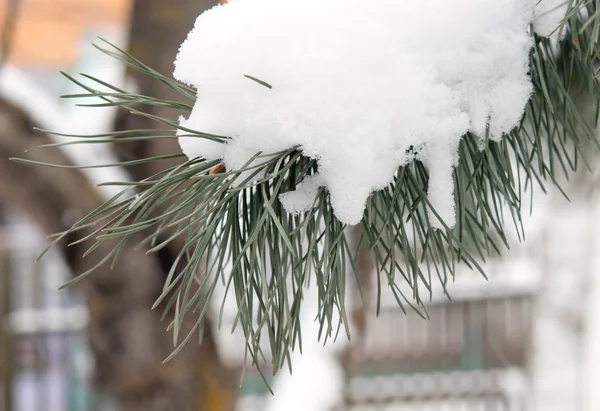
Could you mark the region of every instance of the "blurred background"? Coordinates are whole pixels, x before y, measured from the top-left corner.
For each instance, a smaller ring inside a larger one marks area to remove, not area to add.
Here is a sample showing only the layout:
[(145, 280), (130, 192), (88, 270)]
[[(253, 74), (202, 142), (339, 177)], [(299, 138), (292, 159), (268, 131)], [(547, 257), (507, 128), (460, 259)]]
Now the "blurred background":
[[(83, 109), (57, 96), (78, 91), (60, 72), (92, 74), (109, 83), (165, 99), (171, 93), (92, 48), (99, 36), (128, 51), (159, 72), (170, 73), (176, 51), (198, 15), (218, 2), (213, 0), (0, 0), (0, 310), (0, 411), (219, 410), (317, 410), (530, 411), (600, 410), (600, 268), (600, 206), (595, 173), (582, 172), (563, 185), (570, 202), (557, 190), (534, 190), (534, 214), (525, 220), (526, 242), (520, 246), (518, 237), (511, 238), (512, 249), (484, 264), (489, 281), (466, 269), (459, 269), (450, 288), (451, 302), (437, 289), (427, 307), (430, 318), (427, 322), (413, 312), (402, 313), (390, 293), (383, 293), (382, 314), (375, 319), (373, 305), (352, 310), (355, 328), (351, 344), (341, 340), (324, 348), (316, 342), (312, 313), (305, 313), (304, 356), (294, 355), (294, 379), (284, 372), (271, 382), (276, 396), (269, 395), (261, 379), (249, 368), (240, 384), (243, 361), (243, 337), (228, 332), (235, 317), (235, 305), (226, 305), (222, 332), (208, 322), (200, 347), (193, 339), (173, 362), (162, 364), (173, 348), (159, 313), (149, 311), (176, 254), (177, 243), (154, 256), (127, 249), (116, 269), (101, 268), (81, 285), (58, 291), (64, 282), (98, 263), (102, 250), (82, 261), (83, 248), (65, 246), (78, 238), (66, 239), (48, 252), (39, 264), (33, 261), (48, 243), (47, 234), (61, 231), (109, 197), (112, 191), (94, 186), (101, 181), (147, 177), (166, 165), (147, 164), (116, 171), (50, 170), (19, 165), (6, 158), (24, 156), (25, 148), (64, 140), (31, 129), (36, 127), (69, 133), (109, 133), (113, 130), (156, 127), (143, 118), (136, 118), (111, 109)], [(27, 158), (64, 164), (80, 165), (138, 158), (178, 150), (171, 142), (121, 144), (113, 150), (97, 145), (34, 152)], [(364, 277), (375, 277), (367, 258), (359, 265)], [(372, 302), (377, 288), (370, 284), (366, 300)], [(156, 109), (155, 114), (173, 117), (177, 114)]]

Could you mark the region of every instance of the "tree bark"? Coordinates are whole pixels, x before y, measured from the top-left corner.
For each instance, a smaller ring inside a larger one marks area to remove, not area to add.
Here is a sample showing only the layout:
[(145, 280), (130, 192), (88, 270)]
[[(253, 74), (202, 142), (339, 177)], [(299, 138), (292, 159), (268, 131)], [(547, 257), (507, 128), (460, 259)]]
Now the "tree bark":
[[(171, 75), (174, 68), (174, 61), (179, 47), (193, 26), (196, 18), (202, 12), (218, 4), (218, 0), (171, 0), (167, 2), (163, 0), (136, 0), (132, 11), (129, 53), (153, 69), (165, 75)], [(120, 159), (127, 160), (181, 151), (174, 140), (154, 140), (149, 142), (143, 142), (115, 146)], [(141, 94), (167, 100), (182, 100), (175, 92), (155, 79), (129, 68), (128, 75), (135, 80)], [(165, 129), (165, 126), (145, 117), (131, 115), (124, 111), (118, 117), (115, 129), (120, 130), (145, 129), (156, 127)], [(153, 162), (129, 168), (135, 179), (141, 179), (157, 172), (164, 167), (164, 163), (158, 166)], [(145, 106), (144, 111), (163, 118), (176, 119), (183, 113), (165, 107)], [(172, 160), (170, 166), (177, 163), (181, 160)]]
[[(114, 270), (105, 264), (80, 284), (85, 293), (90, 313), (89, 341), (96, 358), (96, 380), (99, 386), (114, 394), (120, 411), (177, 411), (198, 410), (217, 411), (234, 409), (237, 377), (220, 362), (209, 323), (204, 328), (203, 343), (199, 346), (192, 341), (168, 364), (161, 363), (173, 350), (171, 334), (165, 331), (168, 321), (160, 322), (161, 308), (151, 312), (150, 308), (160, 293), (173, 256), (178, 252), (176, 243), (166, 253), (147, 255), (141, 250), (134, 250), (135, 240), (127, 245)], [(24, 212), (47, 233), (62, 231), (74, 221), (66, 221), (70, 215), (83, 216), (99, 206), (103, 201), (97, 189), (77, 170), (27, 166), (9, 161), (8, 157), (23, 157), (25, 149), (50, 142), (48, 136), (34, 132), (25, 112), (0, 100), (0, 193), (5, 201)], [(166, 73), (170, 73), (176, 51), (199, 13), (217, 1), (179, 0), (166, 2), (162, 0), (137, 0), (134, 5), (131, 33), (131, 52), (151, 67)], [(59, 246), (74, 273), (86, 272), (110, 251), (112, 244), (106, 243), (82, 260), (83, 246), (66, 247), (66, 243)], [(177, 150), (176, 146), (164, 146), (164, 142), (148, 144), (120, 144), (129, 148), (120, 152), (120, 157), (154, 155)], [(27, 153), (26, 158), (56, 164), (69, 164), (68, 158), (58, 149), (43, 149)], [(167, 99), (170, 91), (156, 86), (150, 78), (136, 77), (141, 93)], [(149, 128), (141, 117), (120, 117), (119, 128)], [(152, 166), (130, 169), (135, 179), (153, 173)], [(155, 113), (170, 117), (172, 113)], [(195, 319), (190, 317), (186, 328)]]

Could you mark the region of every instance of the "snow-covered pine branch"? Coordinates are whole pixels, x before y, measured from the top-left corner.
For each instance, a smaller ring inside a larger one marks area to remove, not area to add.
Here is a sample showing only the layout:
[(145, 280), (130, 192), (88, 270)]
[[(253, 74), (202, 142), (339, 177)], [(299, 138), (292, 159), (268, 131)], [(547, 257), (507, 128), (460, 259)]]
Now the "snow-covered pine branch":
[[(431, 297), (433, 282), (439, 282), (445, 294), (459, 262), (483, 272), (478, 262), (508, 246), (506, 227), (514, 225), (517, 235), (522, 236), (522, 195), (533, 184), (555, 183), (557, 174), (576, 170), (595, 141), (596, 118), (583, 109), (576, 95), (584, 95), (596, 108), (600, 101), (600, 86), (596, 78), (600, 24), (595, 4), (583, 1), (513, 0), (433, 0), (428, 2), (335, 0), (232, 0), (201, 15), (179, 54), (174, 75), (185, 85), (153, 70), (132, 56), (110, 48), (104, 51), (177, 92), (182, 101), (169, 101), (126, 93), (117, 88), (103, 95), (104, 88), (88, 90), (90, 98), (102, 98), (175, 129), (188, 161), (134, 184), (143, 191), (143, 202), (129, 197), (107, 204), (83, 220), (86, 224), (104, 218), (102, 229), (90, 246), (118, 237), (122, 243), (142, 234), (142, 245), (154, 253), (180, 237), (183, 244), (157, 301), (176, 313), (172, 324), (178, 349), (197, 333), (197, 328), (178, 338), (183, 317), (196, 312), (198, 328), (220, 280), (238, 305), (235, 320), (243, 333), (252, 362), (258, 363), (262, 347), (270, 347), (274, 373), (282, 368), (300, 342), (303, 295), (309, 283), (317, 290), (319, 335), (323, 341), (349, 329), (346, 313), (346, 273), (354, 270), (356, 248), (346, 239), (346, 226), (361, 223), (360, 243), (370, 248), (378, 273), (378, 290), (385, 283), (402, 309), (420, 307)], [(161, 118), (143, 111), (145, 103), (187, 111), (187, 119)], [(131, 139), (174, 138), (141, 130), (131, 130)]]
[[(198, 89), (198, 99), (189, 118), (180, 122), (184, 127), (233, 138), (228, 144), (190, 137), (180, 137), (181, 147), (189, 158), (222, 159), (227, 169), (239, 169), (257, 152), (271, 153), (298, 146), (306, 156), (318, 159), (319, 172), (297, 187), (296, 191), (280, 195), (286, 210), (294, 214), (303, 213), (313, 206), (319, 186), (327, 187), (336, 217), (345, 224), (358, 224), (362, 219), (367, 199), (371, 193), (391, 185), (397, 169), (416, 158), (424, 162), (429, 172), (428, 200), (448, 227), (455, 226), (452, 171), (458, 160), (458, 143), (468, 131), (479, 136), (482, 148), (486, 139), (497, 141), (517, 126), (522, 117), (532, 89), (529, 77), (529, 53), (533, 43), (529, 30), (530, 23), (545, 36), (557, 32), (567, 7), (564, 2), (542, 1), (536, 8), (536, 19), (532, 0), (481, 1), (475, 0), (413, 2), (392, 0), (381, 0), (367, 6), (362, 0), (238, 0), (200, 15), (176, 61), (174, 77)], [(442, 221), (430, 214), (433, 226), (443, 228)], [(264, 81), (269, 87), (249, 79), (247, 74)]]

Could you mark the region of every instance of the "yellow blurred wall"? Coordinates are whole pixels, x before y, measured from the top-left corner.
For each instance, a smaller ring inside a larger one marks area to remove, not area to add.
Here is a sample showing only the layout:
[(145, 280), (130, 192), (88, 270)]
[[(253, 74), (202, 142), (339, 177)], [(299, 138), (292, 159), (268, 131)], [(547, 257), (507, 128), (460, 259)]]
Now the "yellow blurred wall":
[[(84, 34), (95, 28), (123, 28), (127, 24), (131, 6), (131, 0), (18, 0), (18, 8), (11, 43), (9, 61), (17, 65), (38, 68), (62, 67), (75, 63), (77, 56), (77, 50)], [(8, 0), (0, 0), (0, 35), (4, 33), (4, 25)]]

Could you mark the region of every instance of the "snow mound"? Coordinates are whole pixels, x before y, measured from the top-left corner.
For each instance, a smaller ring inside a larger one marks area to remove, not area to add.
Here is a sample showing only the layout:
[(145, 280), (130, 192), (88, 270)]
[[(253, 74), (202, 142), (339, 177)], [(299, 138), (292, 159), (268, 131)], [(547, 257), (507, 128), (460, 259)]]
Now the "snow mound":
[[(460, 138), (467, 132), (497, 140), (519, 123), (532, 90), (528, 74), (528, 53), (533, 43), (528, 28), (534, 17), (533, 0), (430, 0), (426, 2), (402, 0), (234, 0), (203, 13), (181, 48), (175, 64), (174, 77), (197, 88), (197, 101), (189, 118), (180, 120), (184, 127), (232, 138), (228, 144), (222, 144), (195, 137), (179, 137), (182, 150), (190, 158), (222, 159), (228, 169), (239, 169), (258, 151), (269, 153), (300, 145), (304, 155), (318, 159), (319, 174), (280, 198), (287, 212), (300, 213), (311, 207), (319, 187), (327, 188), (336, 217), (343, 223), (356, 224), (362, 219), (366, 201), (371, 193), (390, 184), (398, 167), (418, 158), (429, 168), (430, 176), (427, 197), (444, 222), (451, 227), (455, 224), (452, 171), (457, 162)], [(441, 229), (442, 223), (431, 214), (431, 224)], [(268, 83), (269, 87), (246, 76)]]
[(535, 3), (535, 17), (533, 21), (533, 28), (538, 35), (551, 38), (557, 40), (560, 34), (564, 36), (566, 30), (560, 28), (562, 21), (567, 13), (570, 1), (568, 0), (533, 0)]

